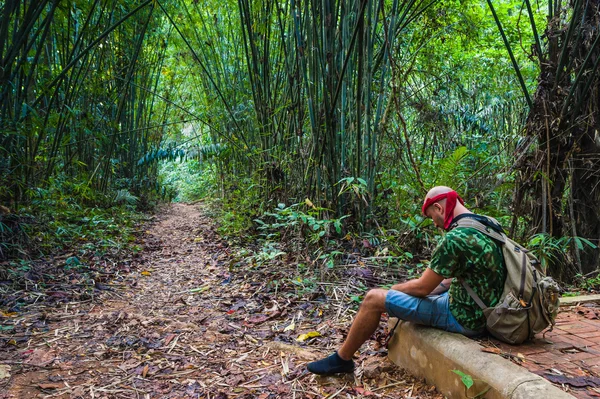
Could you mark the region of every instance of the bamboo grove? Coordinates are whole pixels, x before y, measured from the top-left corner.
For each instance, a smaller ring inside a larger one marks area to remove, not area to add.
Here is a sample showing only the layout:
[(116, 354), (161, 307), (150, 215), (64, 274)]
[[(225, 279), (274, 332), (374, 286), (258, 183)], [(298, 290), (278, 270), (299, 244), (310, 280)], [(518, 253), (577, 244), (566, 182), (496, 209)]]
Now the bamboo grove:
[(0, 136), (0, 199), (12, 205), (30, 200), (40, 194), (39, 190), (66, 181), (75, 196), (92, 198), (92, 190), (105, 192), (111, 187), (122, 186), (138, 192), (141, 184), (152, 183), (152, 173), (136, 167), (138, 159), (147, 151), (149, 143), (160, 140), (161, 126), (151, 126), (152, 120), (160, 120), (165, 109), (156, 107), (156, 98), (150, 94), (157, 85), (166, 46), (160, 20), (156, 18), (154, 4), (150, 1), (126, 7), (118, 2), (87, 1), (73, 2), (36, 0), (26, 2), (9, 0), (3, 4), (0, 46), (2, 56), (0, 106), (1, 131)]
[[(98, 192), (108, 195), (124, 189), (141, 198), (158, 189), (158, 160), (195, 159), (207, 169), (225, 204), (249, 221), (280, 203), (289, 204), (310, 200), (326, 218), (348, 216), (345, 223), (363, 231), (419, 227), (418, 206), (426, 189), (435, 184), (453, 185), (467, 198), (474, 209), (498, 217), (523, 239), (536, 232), (556, 237), (581, 235), (593, 242), (600, 238), (598, 227), (588, 228), (586, 221), (598, 217), (598, 153), (593, 134), (598, 131), (598, 60), (597, 1), (558, 2), (443, 0), (273, 0), (203, 1), (169, 0), (125, 1), (7, 0), (1, 8), (0, 43), (2, 89), (0, 99), (0, 201), (16, 208), (58, 184), (79, 200), (94, 202)], [(598, 254), (578, 254), (578, 272), (598, 264)]]
[[(477, 3), (471, 5), (473, 15), (461, 11), (457, 2), (453, 12), (444, 11), (449, 3), (420, 1), (364, 2), (348, 1), (326, 2), (259, 2), (237, 1), (238, 20), (231, 18), (231, 4), (212, 5), (213, 14), (207, 17), (197, 3), (185, 8), (180, 20), (170, 19), (177, 30), (196, 63), (198, 85), (211, 105), (220, 104), (222, 111), (200, 110), (213, 122), (217, 111), (223, 118), (218, 124), (202, 122), (201, 126), (212, 135), (213, 140), (201, 142), (201, 147), (218, 144), (228, 146), (229, 152), (220, 152), (220, 157), (227, 157), (227, 176), (235, 176), (237, 188), (242, 184), (241, 175), (251, 178), (247, 186), (260, 187), (260, 198), (282, 201), (310, 199), (330, 209), (337, 215), (351, 214), (366, 227), (372, 225), (375, 204), (392, 183), (404, 187), (393, 194), (418, 202), (428, 185), (452, 177), (455, 171), (451, 165), (435, 178), (432, 173), (443, 157), (465, 145), (474, 149), (465, 132), (482, 135), (492, 132), (498, 136), (484, 139), (489, 146), (475, 163), (482, 163), (493, 150), (507, 155), (511, 148), (498, 142), (497, 137), (515, 137), (524, 116), (523, 101), (513, 95), (503, 95), (498, 87), (513, 80), (514, 72), (507, 67), (489, 81), (469, 83), (463, 74), (478, 61), (460, 59), (467, 64), (459, 73), (453, 64), (444, 60), (443, 52), (459, 42), (466, 48), (473, 39), (483, 8)], [(503, 48), (500, 42), (480, 59), (490, 62)], [(535, 69), (529, 68), (529, 80), (533, 81)], [(486, 85), (494, 91), (480, 94)], [(465, 49), (470, 55), (482, 51)], [(461, 163), (460, 150), (454, 163)]]

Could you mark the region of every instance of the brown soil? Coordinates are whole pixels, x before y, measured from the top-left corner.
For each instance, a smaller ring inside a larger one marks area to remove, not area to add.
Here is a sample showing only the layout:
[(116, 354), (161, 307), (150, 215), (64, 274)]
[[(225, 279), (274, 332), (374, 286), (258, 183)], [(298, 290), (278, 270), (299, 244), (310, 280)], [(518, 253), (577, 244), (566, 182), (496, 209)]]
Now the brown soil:
[[(143, 250), (132, 266), (132, 271), (116, 275), (93, 300), (64, 303), (59, 306), (47, 306), (41, 301), (29, 307), (27, 313), (15, 314), (2, 313), (0, 318), (27, 328), (28, 334), (0, 334), (0, 398), (274, 398), (368, 397), (405, 398), (442, 398), (435, 388), (413, 378), (390, 363), (376, 340), (368, 342), (356, 359), (357, 369), (353, 376), (318, 378), (304, 371), (306, 362), (330, 354), (345, 336), (353, 311), (347, 302), (331, 298), (326, 301), (298, 297), (285, 281), (293, 271), (247, 263), (217, 235), (213, 221), (206, 214), (203, 205), (173, 204), (163, 210), (141, 239)], [(322, 335), (301, 342), (297, 340), (300, 335), (316, 331)]]

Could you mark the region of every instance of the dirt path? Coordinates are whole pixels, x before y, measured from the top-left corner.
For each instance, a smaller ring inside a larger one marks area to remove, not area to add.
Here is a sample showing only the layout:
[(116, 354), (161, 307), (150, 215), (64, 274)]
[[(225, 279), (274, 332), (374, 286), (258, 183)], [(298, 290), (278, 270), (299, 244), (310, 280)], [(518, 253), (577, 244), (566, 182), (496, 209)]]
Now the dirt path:
[[(43, 313), (43, 325), (30, 315), (16, 321), (28, 325), (32, 332), (25, 341), (13, 339), (0, 348), (0, 398), (253, 398), (394, 397), (440, 398), (433, 388), (413, 379), (391, 364), (369, 343), (358, 360), (355, 375), (341, 378), (318, 378), (305, 372), (306, 362), (331, 352), (347, 332), (347, 320), (333, 324), (334, 314), (340, 315), (341, 305), (299, 299), (291, 294), (289, 284), (271, 284), (276, 280), (284, 281), (288, 271), (263, 268), (236, 259), (234, 252), (217, 235), (214, 225), (201, 206), (175, 204), (167, 207), (145, 234), (141, 243), (143, 251), (136, 261), (135, 271), (115, 277), (114, 283), (93, 301), (63, 304), (59, 307), (41, 307), (38, 311)], [(323, 336), (297, 342), (298, 335), (317, 330)]]

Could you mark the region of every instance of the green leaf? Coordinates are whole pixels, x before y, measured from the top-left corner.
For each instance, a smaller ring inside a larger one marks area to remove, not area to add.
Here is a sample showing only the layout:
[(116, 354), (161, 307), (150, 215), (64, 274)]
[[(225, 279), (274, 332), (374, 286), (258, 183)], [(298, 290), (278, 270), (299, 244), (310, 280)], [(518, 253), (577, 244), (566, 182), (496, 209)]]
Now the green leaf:
[(336, 220), (334, 223), (334, 225), (335, 229), (338, 234), (341, 234), (341, 222), (340, 220)]
[(470, 375), (466, 375), (462, 377), (461, 376), (461, 380), (465, 386), (467, 390), (470, 389), (474, 382), (473, 381), (472, 377)]
[(455, 370), (450, 370), (453, 372), (458, 375), (462, 377), (466, 375), (465, 373), (457, 369), (453, 369)]
[(81, 264), (80, 260), (76, 257), (70, 257), (66, 259), (65, 264), (68, 266), (76, 266), (81, 265)]
[(469, 375), (459, 370), (455, 369), (456, 370), (450, 370), (461, 377), (461, 380), (465, 386), (467, 390), (471, 388), (473, 385), (473, 378)]
[(582, 237), (574, 237), (574, 239), (578, 248), (582, 250), (584, 247), (583, 243), (584, 244), (588, 245), (591, 249), (595, 249), (598, 247), (590, 241)]
[(350, 299), (354, 302), (360, 303), (362, 299), (361, 300), (361, 296), (357, 295), (353, 295), (355, 296), (351, 296)]

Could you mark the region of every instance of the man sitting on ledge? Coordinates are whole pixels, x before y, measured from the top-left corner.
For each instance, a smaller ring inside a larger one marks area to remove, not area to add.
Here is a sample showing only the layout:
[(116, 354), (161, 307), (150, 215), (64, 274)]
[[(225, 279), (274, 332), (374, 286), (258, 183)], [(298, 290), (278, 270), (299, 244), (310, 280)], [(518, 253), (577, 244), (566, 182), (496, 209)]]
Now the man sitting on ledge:
[[(464, 279), (482, 300), (490, 306), (496, 305), (501, 297), (507, 272), (504, 263), (501, 247), (486, 235), (472, 228), (460, 228), (449, 231), (434, 252), (429, 266), (419, 278), (392, 286), (391, 290), (373, 289), (366, 294), (346, 339), (339, 350), (328, 357), (308, 364), (307, 367), (310, 372), (321, 375), (330, 375), (338, 373), (351, 373), (354, 369), (353, 355), (378, 327), (382, 313), (386, 312), (392, 317), (457, 333), (471, 337), (479, 335), (484, 331), (486, 319), (481, 310), (460, 283), (450, 284), (453, 279)], [(422, 209), (424, 216), (431, 218), (436, 227), (447, 230), (453, 222), (466, 215), (475, 216), (465, 207), (462, 199), (449, 187), (439, 186), (433, 188), (427, 193)]]

